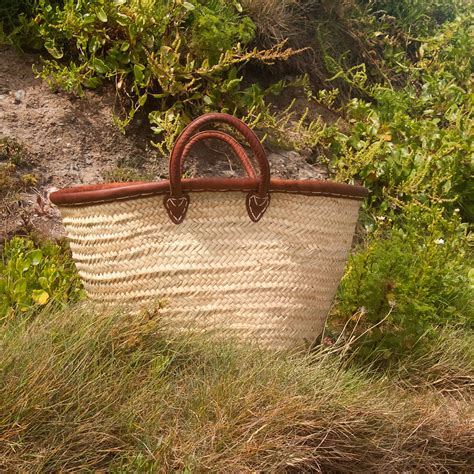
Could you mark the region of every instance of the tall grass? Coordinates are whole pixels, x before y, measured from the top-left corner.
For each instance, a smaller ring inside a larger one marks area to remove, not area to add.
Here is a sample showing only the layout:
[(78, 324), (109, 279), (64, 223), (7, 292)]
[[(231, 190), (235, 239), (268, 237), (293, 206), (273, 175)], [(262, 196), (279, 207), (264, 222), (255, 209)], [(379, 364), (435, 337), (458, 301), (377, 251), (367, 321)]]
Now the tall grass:
[[(64, 311), (45, 312), (30, 322), (13, 321), (1, 328), (0, 345), (0, 472), (29, 472), (105, 470), (112, 472), (309, 472), (432, 472), (436, 471), (469, 472), (474, 465), (474, 434), (472, 420), (472, 386), (463, 382), (457, 389), (462, 396), (454, 398), (447, 405), (445, 396), (427, 386), (412, 388), (347, 367), (335, 352), (321, 351), (305, 356), (276, 354), (214, 341), (198, 336), (172, 336), (161, 324), (158, 315), (149, 313), (131, 317), (116, 313), (103, 313), (89, 306), (77, 306)], [(459, 363), (472, 382), (472, 365)], [(448, 353), (444, 363), (450, 366)], [(433, 363), (425, 361), (425, 369)]]

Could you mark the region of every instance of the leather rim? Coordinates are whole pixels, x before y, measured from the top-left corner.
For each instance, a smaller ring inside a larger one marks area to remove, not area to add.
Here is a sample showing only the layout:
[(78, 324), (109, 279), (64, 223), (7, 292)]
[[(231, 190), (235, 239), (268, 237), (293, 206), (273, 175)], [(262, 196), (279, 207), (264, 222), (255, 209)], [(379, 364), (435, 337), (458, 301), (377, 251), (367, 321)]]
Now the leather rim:
[[(51, 193), (49, 197), (52, 203), (59, 205), (73, 205), (106, 202), (131, 198), (138, 198), (153, 195), (162, 195), (169, 194), (169, 188), (170, 184), (168, 179), (156, 182), (134, 182), (76, 186)], [(322, 196), (353, 199), (361, 200), (368, 196), (368, 191), (365, 187), (339, 183), (327, 180), (293, 180), (271, 179), (269, 188), (270, 194), (275, 192), (317, 196)], [(198, 192), (229, 192), (233, 191), (250, 192), (257, 192), (260, 180), (251, 178), (194, 178), (181, 180), (183, 193)]]

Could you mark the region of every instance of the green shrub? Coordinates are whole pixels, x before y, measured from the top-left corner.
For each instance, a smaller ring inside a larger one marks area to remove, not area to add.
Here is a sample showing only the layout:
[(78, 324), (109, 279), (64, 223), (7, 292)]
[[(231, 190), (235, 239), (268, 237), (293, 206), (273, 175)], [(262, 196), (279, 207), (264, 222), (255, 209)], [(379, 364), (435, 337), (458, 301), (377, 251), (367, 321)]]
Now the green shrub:
[(81, 2), (66, 0), (58, 5), (51, 5), (49, 1), (39, 0), (35, 7), (36, 16), (31, 19), (25, 31), (33, 30), (32, 36), (37, 38), (49, 54), (43, 61), (38, 74), (53, 86), (71, 92), (82, 93), (83, 87), (96, 88), (105, 81), (114, 81), (118, 93), (123, 99), (123, 110), (118, 110), (115, 120), (120, 127), (125, 127), (139, 110), (146, 104), (153, 130), (158, 134), (168, 132), (167, 143), (168, 147), (182, 127), (193, 117), (209, 110), (233, 111), (239, 107), (241, 77), (238, 73), (240, 66), (250, 60), (271, 61), (288, 57), (290, 51), (283, 52), (280, 47), (266, 51), (246, 50), (245, 46), (254, 38), (254, 24), (249, 18), (241, 14), (238, 2), (227, 2), (223, 0), (198, 0), (167, 2), (156, 0), (85, 0)]
[(358, 342), (360, 356), (373, 358), (394, 359), (430, 344), (441, 327), (448, 326), (469, 328), (474, 329), (474, 293), (469, 280), (469, 251), (466, 238), (466, 228), (460, 224), (459, 214), (449, 220), (443, 218), (441, 209), (430, 213), (413, 205), (405, 214), (403, 219), (379, 227), (377, 231), (371, 238), (365, 249), (352, 256), (339, 290), (338, 314), (344, 318), (351, 317), (350, 327), (355, 327), (356, 335), (368, 331)]
[(44, 242), (38, 245), (31, 240), (24, 238), (16, 237), (4, 244), (0, 266), (0, 319), (12, 317), (17, 313), (34, 311), (50, 302), (64, 302), (77, 300), (81, 296), (82, 292), (78, 276), (67, 249), (64, 244), (56, 244), (52, 242)]
[[(410, 77), (407, 85), (401, 90), (382, 84), (368, 88), (372, 98), (372, 103), (353, 98), (348, 107), (347, 114), (352, 126), (349, 133), (337, 135), (332, 149), (337, 156), (336, 165), (338, 177), (345, 180), (356, 177), (372, 190), (372, 203), (377, 213), (385, 213), (413, 202), (422, 206), (437, 204), (443, 206), (451, 214), (455, 208), (460, 208), (463, 216), (467, 220), (474, 219), (474, 206), (470, 176), (472, 171), (472, 149), (474, 142), (472, 131), (474, 110), (470, 93), (471, 75), (474, 69), (471, 53), (474, 48), (474, 36), (470, 35), (470, 17), (463, 17), (447, 25), (429, 41), (420, 46), (419, 60), (410, 69)], [(364, 75), (358, 78), (364, 84)], [(406, 62), (407, 69), (411, 63)]]
[(33, 13), (35, 0), (3, 0), (0, 6), (0, 21), (4, 28), (6, 32), (11, 33), (11, 31), (18, 23), (18, 16), (24, 15), (31, 16)]
[(370, 94), (371, 101), (352, 99), (347, 109), (350, 131), (336, 133), (331, 137), (335, 176), (344, 181), (355, 179), (362, 181), (371, 191), (365, 210), (363, 220), (367, 242), (362, 250), (351, 258), (347, 273), (343, 280), (335, 313), (343, 320), (353, 320), (349, 325), (358, 326), (359, 355), (375, 359), (381, 357), (389, 360), (402, 356), (431, 343), (432, 337), (441, 326), (452, 325), (472, 328), (474, 315), (472, 305), (473, 295), (469, 280), (472, 263), (467, 222), (474, 220), (474, 205), (472, 189), (473, 105), (471, 96), (472, 52), (474, 45), (470, 15), (464, 15), (444, 25), (428, 40), (420, 42), (414, 65), (406, 54), (399, 64), (406, 69), (406, 84), (400, 89), (387, 84), (367, 85), (363, 67), (347, 71), (340, 75)]
[(469, 1), (463, 0), (373, 0), (370, 6), (372, 11), (379, 15), (383, 14), (391, 16), (397, 22), (398, 26), (412, 35), (422, 35), (427, 36), (431, 35), (434, 29), (441, 24), (454, 20), (457, 14), (465, 12), (469, 7)]

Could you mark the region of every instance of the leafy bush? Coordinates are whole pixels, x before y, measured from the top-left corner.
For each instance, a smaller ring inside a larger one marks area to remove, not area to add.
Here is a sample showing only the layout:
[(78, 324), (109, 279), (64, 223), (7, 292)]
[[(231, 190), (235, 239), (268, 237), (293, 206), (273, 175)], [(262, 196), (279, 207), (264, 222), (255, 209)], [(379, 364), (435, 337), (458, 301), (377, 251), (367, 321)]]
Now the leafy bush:
[(470, 90), (473, 67), (471, 52), (474, 47), (470, 15), (465, 15), (445, 24), (427, 41), (421, 41), (414, 65), (406, 53), (400, 65), (407, 71), (406, 86), (394, 89), (390, 84), (367, 85), (362, 68), (344, 72), (346, 78), (370, 94), (371, 102), (353, 98), (347, 112), (351, 127), (347, 133), (336, 133), (332, 138), (335, 173), (342, 180), (360, 179), (371, 191), (364, 218), (368, 242), (367, 247), (351, 259), (349, 270), (343, 281), (337, 314), (346, 318), (353, 317), (364, 332), (371, 325), (378, 325), (359, 340), (365, 356), (372, 352), (375, 357), (382, 355), (388, 359), (411, 351), (415, 345), (422, 346), (440, 325), (472, 326), (473, 316), (472, 301), (473, 295), (468, 276), (471, 266), (468, 249), (469, 234), (463, 221), (472, 221), (474, 217), (472, 187), (473, 107)]
[(430, 214), (413, 205), (405, 214), (403, 219), (378, 228), (365, 249), (351, 257), (346, 274), (341, 283), (338, 311), (340, 315), (352, 315), (350, 327), (356, 327), (356, 334), (369, 331), (359, 342), (359, 356), (387, 359), (397, 358), (431, 342), (441, 327), (448, 325), (474, 329), (474, 293), (470, 287), (467, 244), (465, 227), (460, 224), (459, 214), (451, 220), (444, 219), (440, 210)]
[(0, 320), (22, 312), (30, 312), (40, 308), (51, 301), (60, 302), (75, 301), (81, 296), (82, 292), (78, 276), (66, 247), (52, 242), (45, 242), (39, 245), (28, 239), (16, 237), (4, 244), (0, 266)]
[(156, 134), (167, 132), (168, 147), (182, 127), (193, 117), (209, 109), (234, 111), (239, 104), (241, 78), (238, 74), (239, 66), (251, 60), (269, 62), (288, 57), (292, 51), (283, 52), (280, 46), (268, 51), (247, 51), (245, 47), (254, 37), (254, 24), (249, 18), (241, 14), (238, 2), (197, 0), (168, 2), (154, 0), (138, 1), (86, 0), (79, 3), (67, 0), (56, 6), (45, 0), (39, 0), (36, 6), (36, 16), (30, 20), (26, 30), (33, 30), (32, 36), (38, 38), (51, 57), (43, 60), (39, 74), (53, 86), (81, 94), (83, 87), (96, 88), (106, 80), (113, 80), (122, 99), (123, 110), (118, 112), (115, 120), (123, 128), (146, 103), (151, 123)]
[[(33, 14), (34, 8), (34, 4), (35, 0), (3, 0), (0, 6), (0, 17), (1, 25), (5, 25), (4, 27), (6, 32), (10, 33), (13, 28), (18, 25), (19, 16), (24, 15), (29, 16)], [(1, 32), (1, 26), (0, 29)]]
[(469, 2), (465, 0), (373, 0), (370, 6), (372, 11), (376, 12), (380, 15), (383, 14), (391, 16), (404, 31), (409, 31), (414, 35), (419, 35), (430, 36), (435, 28), (441, 24), (454, 20), (457, 14), (465, 12), (469, 6)]

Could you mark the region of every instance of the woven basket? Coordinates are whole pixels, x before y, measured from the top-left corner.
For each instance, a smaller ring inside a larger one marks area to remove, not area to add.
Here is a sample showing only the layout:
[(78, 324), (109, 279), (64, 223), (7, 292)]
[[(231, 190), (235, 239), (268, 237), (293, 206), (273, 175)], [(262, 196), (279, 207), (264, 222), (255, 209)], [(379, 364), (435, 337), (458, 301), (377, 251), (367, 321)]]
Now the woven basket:
[[(366, 188), (319, 180), (297, 181), (270, 179), (269, 165), (263, 148), (255, 134), (242, 122), (228, 114), (206, 114), (193, 121), (179, 136), (172, 151), (169, 166), (169, 180), (149, 183), (137, 182), (74, 187), (52, 193), (49, 199), (60, 208), (76, 265), (90, 299), (112, 305), (121, 305), (132, 309), (161, 300), (166, 302), (162, 315), (175, 328), (214, 330), (220, 334), (278, 349), (297, 347), (312, 341), (321, 333), (341, 276), (350, 247), (361, 201), (367, 194)], [(226, 142), (239, 158), (248, 176), (234, 179), (214, 178), (181, 179), (183, 160), (192, 145), (209, 137)], [(220, 131), (198, 131), (208, 122), (223, 122), (233, 127), (245, 137), (253, 152), (258, 169), (258, 175), (245, 151), (235, 139)]]

